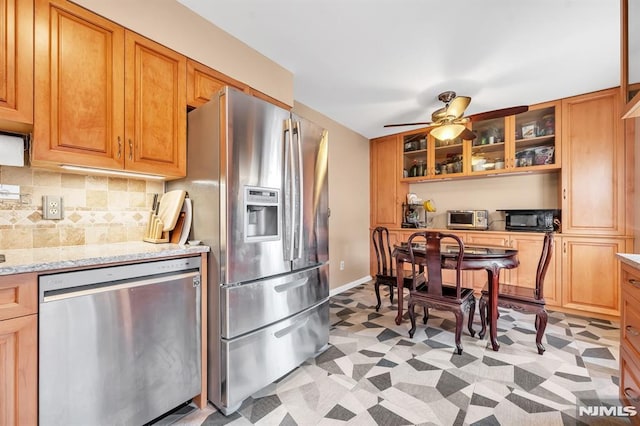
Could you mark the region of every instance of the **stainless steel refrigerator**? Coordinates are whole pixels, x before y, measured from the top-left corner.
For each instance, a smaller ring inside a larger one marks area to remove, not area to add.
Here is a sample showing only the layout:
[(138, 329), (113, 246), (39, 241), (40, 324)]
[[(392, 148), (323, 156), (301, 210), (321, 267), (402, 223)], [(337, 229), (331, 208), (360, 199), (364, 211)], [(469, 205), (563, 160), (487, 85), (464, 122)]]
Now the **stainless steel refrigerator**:
[(208, 263), (208, 397), (225, 415), (236, 411), (247, 397), (286, 374), (328, 346), (329, 329), (327, 144), (328, 138), (326, 130), (283, 109), (231, 88), (224, 88), (210, 102), (188, 113), (188, 178), (168, 183), (168, 189), (185, 188), (193, 204), (192, 238), (200, 240), (211, 247)]

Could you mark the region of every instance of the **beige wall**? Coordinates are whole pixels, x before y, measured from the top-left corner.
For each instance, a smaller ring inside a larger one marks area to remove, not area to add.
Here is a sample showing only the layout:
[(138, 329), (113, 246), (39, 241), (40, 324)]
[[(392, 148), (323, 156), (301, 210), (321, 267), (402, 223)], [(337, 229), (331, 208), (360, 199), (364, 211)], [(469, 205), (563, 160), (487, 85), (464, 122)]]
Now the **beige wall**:
[[(295, 103), (293, 110), (298, 114), (329, 130), (329, 202), (331, 213), (329, 220), (330, 283), (332, 289), (369, 277), (369, 210), (370, 206), (369, 193), (369, 140), (300, 103)], [(339, 269), (340, 261), (344, 261), (344, 270)]]
[(414, 184), (410, 185), (410, 190), (424, 200), (431, 199), (435, 201), (437, 211), (433, 216), (433, 227), (446, 228), (446, 210), (467, 209), (474, 209), (489, 210), (491, 229), (504, 230), (503, 216), (495, 210), (502, 209), (522, 209), (533, 208), (554, 209), (559, 208), (559, 172), (543, 174), (530, 174), (507, 176), (498, 176), (487, 178), (433, 182)]
[(293, 74), (269, 59), (194, 13), (189, 9), (174, 0), (72, 0), (76, 3), (125, 27), (162, 44), (190, 58), (209, 66), (289, 105), (293, 105)]

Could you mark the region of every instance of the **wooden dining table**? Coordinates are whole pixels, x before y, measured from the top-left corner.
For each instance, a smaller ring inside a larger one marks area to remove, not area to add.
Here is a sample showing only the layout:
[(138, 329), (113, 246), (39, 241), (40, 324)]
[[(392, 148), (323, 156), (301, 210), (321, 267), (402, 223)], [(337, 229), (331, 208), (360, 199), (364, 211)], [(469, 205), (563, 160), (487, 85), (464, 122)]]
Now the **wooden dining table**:
[[(486, 270), (488, 275), (489, 293), (489, 334), (493, 350), (498, 351), (500, 346), (497, 339), (498, 297), (500, 270), (516, 268), (519, 264), (516, 249), (506, 247), (490, 246), (464, 245), (461, 269), (468, 270)], [(404, 243), (394, 246), (393, 255), (396, 261), (396, 267), (398, 294), (398, 313), (395, 320), (396, 324), (401, 325), (403, 314), (403, 300), (404, 262), (412, 263), (408, 245)], [(449, 269), (455, 269), (459, 252), (458, 246), (441, 245), (442, 268)], [(426, 255), (424, 244), (416, 244), (413, 249), (414, 257), (419, 258)]]

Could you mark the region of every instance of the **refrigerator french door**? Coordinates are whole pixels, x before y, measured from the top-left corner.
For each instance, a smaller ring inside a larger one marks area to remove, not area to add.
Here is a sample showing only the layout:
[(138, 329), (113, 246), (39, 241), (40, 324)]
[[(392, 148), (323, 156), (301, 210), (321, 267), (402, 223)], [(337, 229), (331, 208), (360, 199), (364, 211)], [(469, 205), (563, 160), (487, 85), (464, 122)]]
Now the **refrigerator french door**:
[(328, 257), (327, 132), (319, 126), (276, 106), (231, 88), (225, 88), (209, 102), (188, 114), (188, 167), (186, 179), (170, 183), (168, 187), (186, 189), (193, 203), (193, 237), (212, 247), (209, 257), (209, 358), (208, 391), (210, 400), (225, 414), (235, 411), (244, 399), (293, 369), (309, 357), (326, 348), (328, 341)]

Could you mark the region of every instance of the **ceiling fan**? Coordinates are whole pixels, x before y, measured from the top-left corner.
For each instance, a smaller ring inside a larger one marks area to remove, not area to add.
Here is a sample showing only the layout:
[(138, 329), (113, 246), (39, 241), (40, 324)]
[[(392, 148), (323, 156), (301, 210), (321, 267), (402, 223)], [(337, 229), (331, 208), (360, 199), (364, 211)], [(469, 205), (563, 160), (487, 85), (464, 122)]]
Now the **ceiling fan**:
[(464, 112), (470, 103), (472, 98), (465, 96), (457, 96), (454, 91), (446, 91), (438, 95), (439, 100), (445, 103), (444, 107), (436, 110), (432, 114), (432, 122), (426, 122), (402, 123), (384, 125), (384, 127), (391, 127), (415, 125), (428, 125), (432, 136), (439, 140), (450, 140), (459, 137), (466, 140), (473, 140), (477, 135), (463, 124), (470, 122), (499, 118), (528, 111), (528, 106), (518, 106), (494, 110), (463, 117)]

